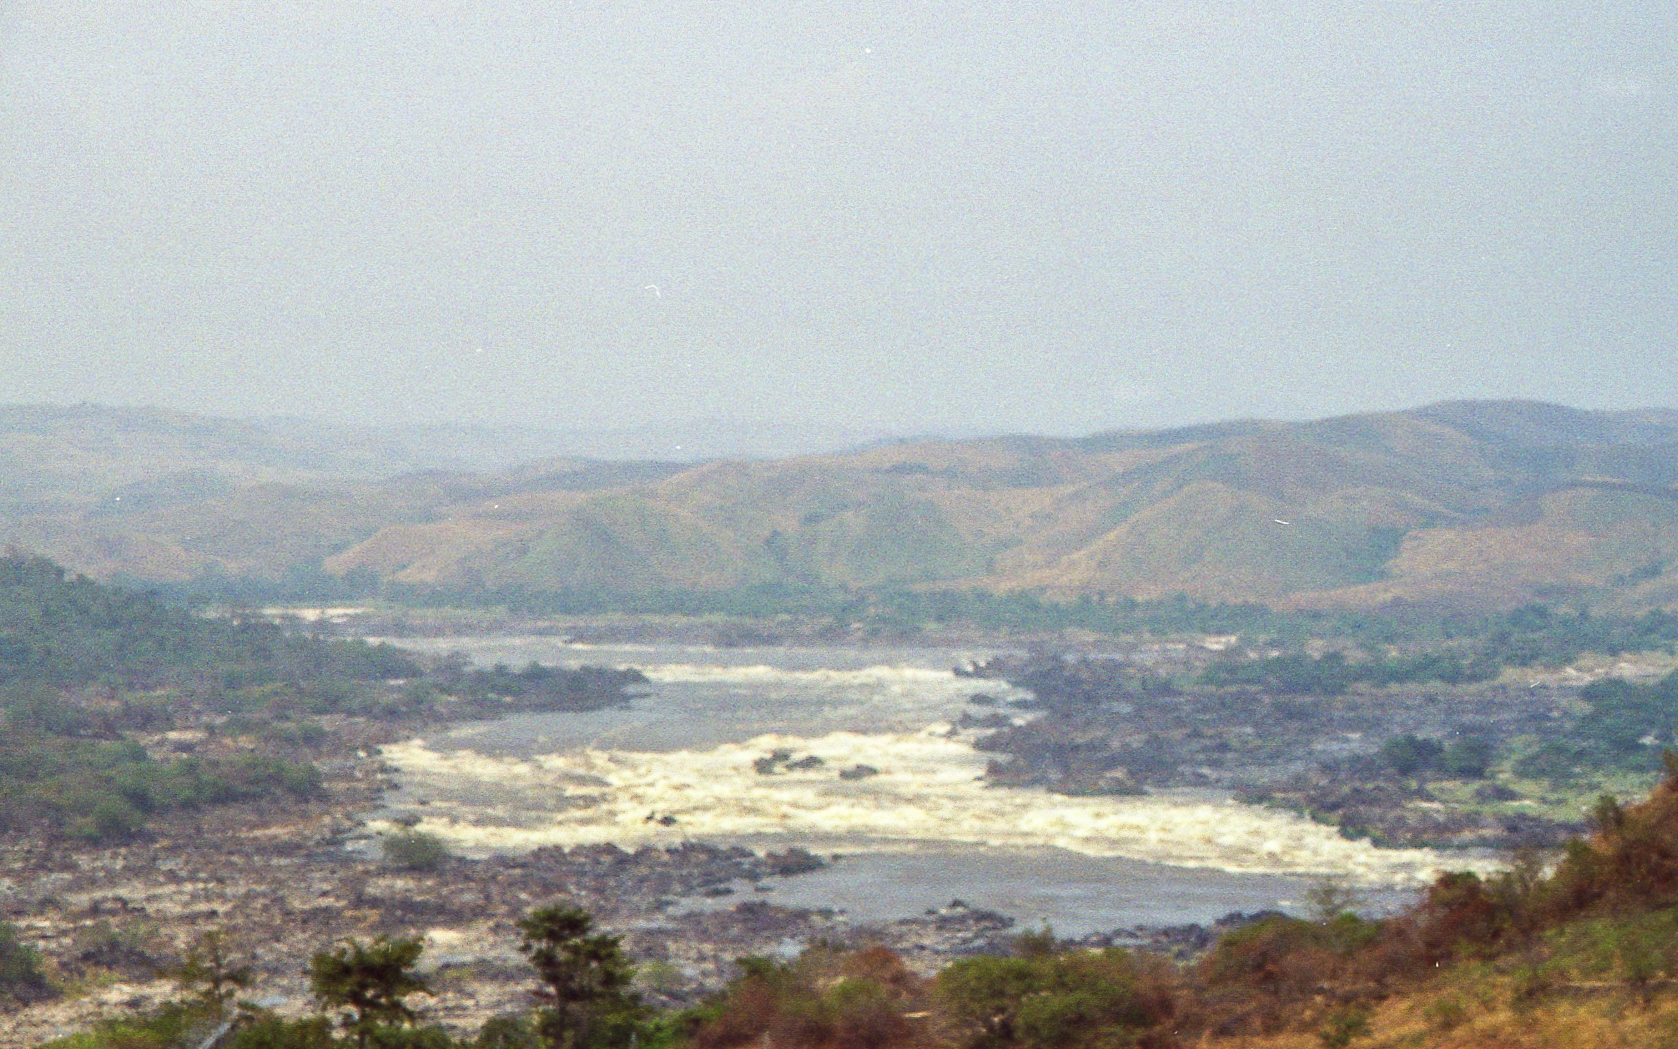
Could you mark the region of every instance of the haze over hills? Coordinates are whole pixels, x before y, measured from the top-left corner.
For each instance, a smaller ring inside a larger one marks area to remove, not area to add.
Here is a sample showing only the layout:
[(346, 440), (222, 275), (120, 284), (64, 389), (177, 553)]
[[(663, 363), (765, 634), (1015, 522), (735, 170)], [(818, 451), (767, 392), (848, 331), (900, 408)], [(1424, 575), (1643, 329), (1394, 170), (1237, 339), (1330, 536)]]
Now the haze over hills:
[(605, 462), (571, 457), (536, 458), (540, 434), (498, 448), (531, 456), (523, 465), (482, 468), (498, 450), (488, 434), (454, 442), (412, 433), (337, 432), (144, 411), (16, 408), (0, 410), (0, 541), (39, 551), (96, 576), (175, 583), (206, 575), (270, 579), (326, 575), (449, 589), (721, 590), (751, 584), (920, 585), (1039, 591), (1057, 598), (1099, 594), (1365, 607), (1401, 600), (1499, 606), (1537, 598), (1627, 608), (1678, 605), (1678, 411), (1596, 412), (1515, 401), (1463, 402), (1298, 423), (1251, 421), (1063, 439), (1023, 436), (878, 444), (847, 452), (767, 460)]

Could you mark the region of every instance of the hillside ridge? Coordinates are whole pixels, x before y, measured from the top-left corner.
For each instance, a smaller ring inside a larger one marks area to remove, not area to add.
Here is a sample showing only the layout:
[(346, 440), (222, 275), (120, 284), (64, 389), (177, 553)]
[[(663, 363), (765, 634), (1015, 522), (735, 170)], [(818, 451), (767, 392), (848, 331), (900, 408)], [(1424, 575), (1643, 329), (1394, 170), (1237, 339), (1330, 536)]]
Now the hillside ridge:
[(488, 590), (716, 591), (763, 584), (830, 587), (923, 586), (1035, 591), (1057, 600), (1093, 595), (1262, 602), (1280, 607), (1373, 607), (1394, 601), (1504, 606), (1537, 599), (1622, 609), (1678, 606), (1678, 411), (1593, 411), (1531, 401), (1453, 401), (1412, 409), (1295, 422), (1238, 420), (1151, 431), (1112, 431), (1068, 439), (1025, 435), (880, 443), (841, 453), (762, 460), (608, 462), (555, 455), (492, 471), (416, 461), (369, 441), (358, 445), (243, 422), (144, 410), (0, 408), (0, 542), (38, 551), (98, 577), (176, 583), (199, 577), (337, 578), (466, 592)]

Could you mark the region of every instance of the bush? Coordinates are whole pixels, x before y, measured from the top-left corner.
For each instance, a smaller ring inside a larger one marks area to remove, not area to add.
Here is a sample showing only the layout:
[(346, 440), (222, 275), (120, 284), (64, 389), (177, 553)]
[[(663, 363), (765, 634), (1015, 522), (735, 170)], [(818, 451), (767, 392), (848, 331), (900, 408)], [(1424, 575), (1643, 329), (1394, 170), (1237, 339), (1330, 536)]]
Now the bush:
[(9, 923), (0, 922), (0, 996), (26, 1001), (37, 1000), (51, 996), (51, 992), (42, 968), (39, 952), (19, 940), (17, 929)]
[(1224, 935), (1200, 964), (1201, 976), (1212, 985), (1232, 984), (1251, 988), (1278, 988), (1295, 985), (1314, 986), (1334, 967), (1334, 953), (1323, 944), (1319, 925), (1301, 919), (1277, 915)]
[(336, 1049), (339, 1044), (333, 1037), (329, 1021), (323, 1017), (289, 1020), (274, 1016), (266, 1016), (249, 1025), (239, 1028), (226, 1044), (226, 1049)]
[(1408, 776), (1433, 768), (1439, 764), (1445, 749), (1436, 741), (1417, 737), (1412, 734), (1387, 740), (1379, 751), (1381, 760), (1399, 775)]
[(476, 1038), (472, 1044), (473, 1049), (540, 1049), (542, 1044), (528, 1018), (519, 1014), (502, 1014), (490, 1018), (483, 1023)]
[(387, 1026), (373, 1030), (368, 1040), (369, 1049), (456, 1049), (457, 1044), (442, 1026), (430, 1025), (425, 1027)]
[(136, 835), (144, 826), (144, 817), (121, 797), (103, 797), (95, 801), (89, 814), (69, 824), (68, 831), (71, 836), (91, 844), (98, 844), (128, 840)]
[(1495, 749), (1489, 741), (1480, 737), (1467, 737), (1454, 740), (1445, 747), (1440, 763), (1441, 771), (1447, 776), (1459, 779), (1484, 779), (1495, 753)]
[(162, 946), (159, 927), (155, 922), (133, 919), (115, 925), (104, 920), (78, 929), (73, 936), (72, 944), (76, 960), (110, 969), (127, 969), (155, 972), (162, 967), (160, 953)]
[(946, 1020), (974, 1047), (1016, 1044), (1042, 1049), (1123, 1043), (1170, 1018), (1176, 1012), (1172, 984), (1167, 972), (1122, 950), (1110, 949), (1098, 953), (1038, 954), (1029, 957), (964, 959), (953, 963), (937, 976), (934, 991)]
[(149, 815), (175, 810), (277, 797), (308, 798), (321, 794), (321, 774), (316, 766), (256, 754), (213, 760), (153, 760), (137, 742), (21, 732), (0, 733), (0, 829), (17, 830), (47, 828), (93, 844), (129, 840), (141, 831)]
[(912, 1015), (922, 981), (906, 969), (896, 955), (883, 948), (871, 948), (848, 955), (821, 946), (808, 950), (794, 962), (784, 964), (763, 958), (740, 959), (743, 974), (721, 997), (686, 1015), (694, 1049), (728, 1049), (764, 1041), (784, 1049), (821, 1046), (825, 1049), (881, 1049), (924, 1042), (924, 1026)]
[(1370, 1034), (1370, 1009), (1366, 1006), (1351, 1004), (1331, 1012), (1318, 1032), (1318, 1038), (1325, 1049), (1345, 1049), (1353, 1040)]
[[(149, 1014), (100, 1021), (90, 1030), (43, 1044), (42, 1049), (180, 1049), (187, 1046), (195, 1046), (213, 1030), (213, 1021), (200, 1009), (176, 1003), (165, 1005)], [(284, 1045), (275, 1049), (327, 1049), (318, 1043), (314, 1045)]]
[(418, 872), (438, 870), (450, 856), (446, 843), (437, 835), (411, 830), (405, 830), (385, 835), (381, 840), (384, 858), (387, 863), (402, 870)]
[(1587, 755), (1577, 747), (1550, 740), (1517, 760), (1512, 767), (1516, 775), (1530, 779), (1544, 780), (1560, 784), (1569, 783), (1578, 777), (1580, 764), (1587, 760)]

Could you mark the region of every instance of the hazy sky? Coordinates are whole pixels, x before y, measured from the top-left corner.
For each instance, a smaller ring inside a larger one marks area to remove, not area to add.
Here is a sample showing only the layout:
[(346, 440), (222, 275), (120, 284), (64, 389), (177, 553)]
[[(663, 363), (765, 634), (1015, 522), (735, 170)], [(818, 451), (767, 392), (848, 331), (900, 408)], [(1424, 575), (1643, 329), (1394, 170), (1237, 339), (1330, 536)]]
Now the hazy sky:
[(370, 422), (414, 418), (592, 428), (707, 417), (923, 432), (1021, 430), (1061, 434), (1241, 415), (1301, 417), (1467, 396), (1533, 396), (1587, 407), (1678, 406), (1678, 4), (1639, 2), (938, 3), (324, 0), (8, 0), (0, 6), (0, 400), (154, 405), (222, 414), (309, 413)]

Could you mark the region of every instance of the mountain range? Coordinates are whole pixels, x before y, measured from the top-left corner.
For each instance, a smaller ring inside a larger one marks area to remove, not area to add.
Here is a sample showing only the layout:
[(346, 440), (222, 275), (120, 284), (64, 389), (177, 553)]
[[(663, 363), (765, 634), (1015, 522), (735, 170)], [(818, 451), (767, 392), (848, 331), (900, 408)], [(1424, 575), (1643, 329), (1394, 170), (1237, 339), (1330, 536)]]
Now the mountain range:
[(757, 460), (613, 461), (557, 456), (483, 468), (540, 449), (540, 433), (388, 431), (211, 418), (140, 409), (0, 407), (0, 542), (45, 554), (96, 577), (158, 582), (327, 575), (450, 589), (724, 590), (756, 584), (949, 587), (1037, 591), (1057, 600), (1097, 594), (1260, 602), (1279, 607), (1376, 607), (1395, 601), (1500, 607), (1536, 599), (1624, 609), (1678, 606), (1678, 411), (1597, 412), (1533, 402), (1459, 402), (1305, 422), (1247, 421), (1066, 439), (1026, 436), (884, 442), (840, 453)]

